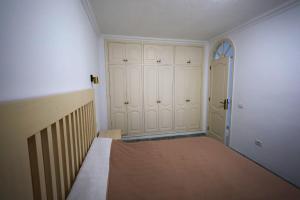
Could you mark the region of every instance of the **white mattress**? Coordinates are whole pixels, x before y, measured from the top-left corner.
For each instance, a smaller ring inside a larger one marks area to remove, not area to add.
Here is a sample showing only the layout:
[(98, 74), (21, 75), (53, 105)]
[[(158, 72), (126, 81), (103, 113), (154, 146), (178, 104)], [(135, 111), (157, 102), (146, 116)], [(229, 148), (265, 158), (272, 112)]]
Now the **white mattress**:
[(107, 185), (109, 169), (109, 164), (110, 152), (111, 144), (112, 140), (107, 138), (95, 138), (79, 172), (71, 190), (68, 196), (67, 200), (106, 200)]

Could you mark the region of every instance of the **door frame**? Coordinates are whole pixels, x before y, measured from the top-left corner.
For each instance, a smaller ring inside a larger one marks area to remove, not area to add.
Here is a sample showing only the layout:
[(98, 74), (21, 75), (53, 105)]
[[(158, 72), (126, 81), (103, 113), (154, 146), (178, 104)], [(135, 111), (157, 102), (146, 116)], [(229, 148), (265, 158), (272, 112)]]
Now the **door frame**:
[[(233, 102), (234, 82), (234, 65), (236, 50), (235, 52), (235, 47), (232, 41), (228, 38), (222, 38), (214, 43), (213, 47), (210, 52), (210, 62), (208, 72), (209, 70), (208, 77), (208, 97), (210, 100), (211, 84), (210, 80), (211, 78), (211, 71), (210, 69), (212, 64), (215, 59), (214, 58), (214, 54), (217, 50), (217, 48), (225, 42), (229, 44), (232, 48), (232, 55), (228, 57), (229, 66), (228, 67), (228, 74), (227, 93), (227, 97), (229, 101), (228, 105), (228, 109), (226, 112), (225, 128), (224, 135), (224, 141), (223, 141), (226, 146), (230, 146), (230, 139), (232, 124), (232, 108)], [(207, 135), (209, 132), (209, 106), (210, 102), (208, 99), (207, 120)]]

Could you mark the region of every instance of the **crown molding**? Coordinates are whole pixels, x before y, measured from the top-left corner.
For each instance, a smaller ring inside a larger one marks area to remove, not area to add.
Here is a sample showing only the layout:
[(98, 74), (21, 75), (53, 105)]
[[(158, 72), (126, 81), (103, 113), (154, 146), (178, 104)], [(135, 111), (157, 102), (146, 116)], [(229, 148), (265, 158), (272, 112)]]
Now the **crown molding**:
[(94, 31), (95, 31), (96, 35), (100, 36), (101, 34), (96, 18), (96, 17), (90, 4), (89, 0), (80, 0), (83, 7), (87, 15), (92, 27), (93, 27)]
[(208, 41), (196, 40), (175, 39), (173, 38), (162, 38), (148, 37), (134, 36), (116, 35), (106, 34), (102, 34), (103, 39), (113, 41), (139, 41), (145, 43), (164, 43), (169, 44), (188, 45), (195, 45), (206, 46), (208, 45)]
[(238, 26), (230, 30), (215, 36), (211, 37), (209, 40), (210, 42), (218, 40), (225, 37), (226, 39), (229, 34), (230, 34), (239, 32), (249, 27), (267, 20), (273, 17), (281, 14), (295, 7), (300, 5), (300, 0), (290, 0), (286, 2), (275, 8), (264, 13), (263, 14), (251, 19), (245, 23)]

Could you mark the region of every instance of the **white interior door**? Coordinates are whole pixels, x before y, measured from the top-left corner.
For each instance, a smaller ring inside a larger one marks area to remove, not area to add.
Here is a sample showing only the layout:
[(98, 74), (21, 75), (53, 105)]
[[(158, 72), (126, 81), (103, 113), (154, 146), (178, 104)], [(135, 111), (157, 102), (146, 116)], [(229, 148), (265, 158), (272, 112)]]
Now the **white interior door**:
[(190, 131), (195, 130), (199, 130), (200, 129), (201, 109), (201, 103), (200, 105), (201, 97), (201, 68), (197, 67), (187, 67), (185, 71), (186, 79), (185, 83), (186, 83), (186, 100), (187, 104), (186, 115), (187, 122), (186, 120), (187, 125), (187, 129)]
[(157, 104), (158, 96), (158, 81), (157, 70), (157, 66), (145, 66), (144, 69), (144, 92), (145, 122), (145, 131), (148, 132), (154, 132), (158, 131), (158, 102)]
[(108, 60), (109, 64), (124, 64), (125, 54), (125, 45), (121, 43), (109, 43), (108, 46)]
[(159, 124), (159, 129), (162, 131), (168, 131), (173, 129), (173, 67), (171, 66), (159, 66), (158, 69), (158, 89), (159, 93), (158, 96)]
[(126, 44), (125, 47), (126, 51), (125, 49), (126, 64), (141, 64), (142, 58), (142, 46), (139, 44)]
[(127, 102), (128, 102), (127, 106), (128, 130), (128, 134), (132, 134), (141, 133), (143, 132), (143, 123), (142, 102), (142, 69), (140, 65), (133, 65), (131, 66), (126, 66), (127, 70)]
[(185, 74), (186, 72), (184, 67), (175, 67), (175, 130), (180, 131), (184, 131), (187, 129), (186, 122), (185, 109), (186, 111), (186, 91), (185, 93), (186, 87), (186, 76)]
[(111, 125), (112, 129), (120, 129), (124, 132), (122, 133), (127, 133), (127, 118), (126, 101), (126, 70), (125, 66), (121, 65), (112, 65), (114, 66), (109, 66), (110, 72), (110, 97), (111, 119)]
[(209, 115), (209, 133), (213, 136), (222, 141), (224, 141), (224, 136), (226, 121), (226, 107), (223, 106), (229, 103), (223, 100), (227, 100), (228, 68), (228, 57), (222, 57), (218, 60), (214, 60), (211, 66), (210, 75), (210, 92)]

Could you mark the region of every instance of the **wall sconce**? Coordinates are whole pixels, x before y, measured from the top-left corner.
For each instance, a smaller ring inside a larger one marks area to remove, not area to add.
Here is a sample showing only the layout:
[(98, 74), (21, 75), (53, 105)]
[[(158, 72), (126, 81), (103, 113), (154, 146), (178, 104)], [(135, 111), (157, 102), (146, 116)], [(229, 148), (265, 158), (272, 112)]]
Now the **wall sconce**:
[(98, 76), (96, 76), (90, 75), (91, 82), (95, 84), (98, 84), (99, 83), (99, 79)]

